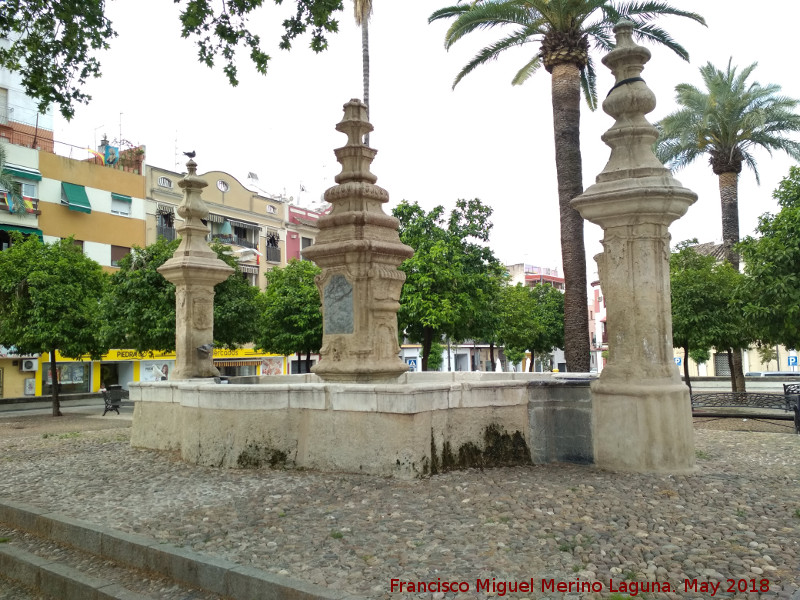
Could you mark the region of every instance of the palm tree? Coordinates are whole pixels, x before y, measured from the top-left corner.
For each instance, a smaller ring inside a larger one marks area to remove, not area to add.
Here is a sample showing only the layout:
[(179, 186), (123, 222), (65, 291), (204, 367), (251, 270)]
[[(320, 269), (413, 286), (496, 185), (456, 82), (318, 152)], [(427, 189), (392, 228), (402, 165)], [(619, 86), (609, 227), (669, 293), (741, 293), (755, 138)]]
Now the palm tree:
[(458, 4), (433, 12), (428, 22), (448, 18), (455, 18), (445, 36), (445, 47), (449, 48), (467, 34), (477, 30), (499, 27), (511, 28), (511, 32), (495, 43), (482, 49), (458, 74), (453, 86), (478, 66), (497, 58), (506, 49), (529, 43), (538, 45), (539, 49), (514, 77), (511, 84), (522, 84), (543, 66), (550, 73), (560, 214), (562, 258), (565, 280), (565, 352), (568, 370), (588, 372), (590, 366), (585, 248), (583, 238), (583, 219), (570, 205), (570, 201), (583, 191), (579, 132), (581, 89), (591, 111), (597, 107), (595, 72), (590, 49), (609, 50), (613, 47), (612, 28), (623, 17), (635, 22), (637, 38), (663, 44), (688, 61), (688, 53), (662, 29), (651, 22), (657, 17), (668, 15), (683, 16), (705, 25), (702, 16), (674, 8), (662, 1), (622, 2), (607, 0), (477, 0), (468, 4)]
[[(738, 177), (745, 163), (752, 169), (759, 183), (760, 179), (752, 150), (758, 147), (764, 148), (771, 154), (773, 150), (784, 151), (796, 160), (800, 160), (800, 143), (785, 136), (800, 131), (800, 116), (794, 113), (799, 101), (779, 95), (780, 86), (772, 84), (763, 86), (756, 82), (746, 82), (758, 64), (753, 63), (738, 73), (730, 59), (726, 71), (719, 70), (710, 63), (700, 68), (705, 90), (686, 84), (676, 86), (676, 101), (681, 108), (658, 122), (659, 134), (656, 153), (661, 161), (675, 169), (686, 166), (702, 155), (707, 154), (713, 172), (718, 176), (721, 202), (723, 245), (726, 259), (739, 271), (739, 257), (734, 248), (739, 241), (738, 194)], [(746, 391), (740, 349), (729, 350), (733, 391)]]
[(726, 71), (719, 70), (709, 63), (699, 68), (706, 90), (687, 84), (676, 85), (676, 102), (682, 107), (656, 124), (659, 130), (657, 153), (659, 159), (673, 169), (679, 169), (689, 164), (702, 155), (707, 154), (713, 173), (718, 175), (722, 213), (722, 236), (726, 259), (738, 270), (739, 258), (733, 247), (739, 240), (738, 197), (738, 178), (744, 164), (752, 169), (758, 183), (760, 179), (752, 150), (758, 147), (764, 148), (771, 154), (773, 150), (783, 151), (800, 161), (800, 143), (785, 136), (800, 131), (800, 117), (794, 112), (800, 102), (780, 95), (780, 86), (772, 84), (763, 86), (756, 82), (746, 82), (758, 64), (754, 63), (739, 72), (729, 61)]
[[(363, 80), (363, 101), (367, 107), (367, 117), (369, 120), (369, 26), (368, 28), (369, 19), (372, 13), (372, 0), (354, 0), (354, 13), (356, 24), (361, 27), (362, 37), (362, 58)], [(364, 136), (364, 144), (369, 146), (369, 132)]]

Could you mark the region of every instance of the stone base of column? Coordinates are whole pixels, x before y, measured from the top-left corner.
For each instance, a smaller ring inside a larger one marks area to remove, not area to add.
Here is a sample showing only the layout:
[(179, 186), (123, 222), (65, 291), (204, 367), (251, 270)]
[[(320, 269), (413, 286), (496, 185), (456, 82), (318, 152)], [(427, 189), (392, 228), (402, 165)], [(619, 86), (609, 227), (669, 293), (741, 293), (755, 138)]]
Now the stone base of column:
[(312, 372), (328, 382), (382, 383), (396, 383), (399, 377), (408, 371), (408, 367), (400, 358), (379, 360), (377, 359), (367, 358), (362, 361), (348, 360), (335, 361), (329, 360), (324, 360), (312, 368)]
[(622, 382), (609, 382), (597, 381), (592, 383), (594, 460), (598, 467), (621, 472), (687, 474), (695, 472), (695, 450), (691, 404), (688, 387), (670, 380), (661, 385), (629, 384)]

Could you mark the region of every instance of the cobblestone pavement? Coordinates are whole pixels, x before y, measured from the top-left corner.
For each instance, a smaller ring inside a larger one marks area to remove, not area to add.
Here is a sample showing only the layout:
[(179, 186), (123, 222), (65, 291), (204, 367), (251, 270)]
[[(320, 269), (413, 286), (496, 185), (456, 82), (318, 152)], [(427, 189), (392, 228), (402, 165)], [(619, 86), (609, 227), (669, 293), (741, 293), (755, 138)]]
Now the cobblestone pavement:
[[(221, 470), (184, 464), (175, 454), (131, 449), (128, 428), (97, 430), (64, 421), (62, 432), (38, 432), (34, 417), (18, 417), (16, 429), (0, 416), (0, 497), (24, 502), (269, 571), (375, 599), (428, 598), (601, 598), (619, 590), (623, 598), (634, 592), (645, 598), (776, 597), (800, 599), (800, 439), (785, 423), (733, 419), (696, 421), (697, 474), (692, 476), (624, 475), (589, 467), (554, 465), (456, 472), (421, 480), (401, 481), (367, 476), (296, 471)], [(407, 592), (407, 582), (455, 582), (463, 591)], [(594, 581), (598, 592), (574, 591)], [(501, 586), (507, 581), (518, 590), (510, 593)], [(558, 591), (558, 584), (572, 588), (572, 594)], [(756, 428), (763, 431), (719, 430)]]

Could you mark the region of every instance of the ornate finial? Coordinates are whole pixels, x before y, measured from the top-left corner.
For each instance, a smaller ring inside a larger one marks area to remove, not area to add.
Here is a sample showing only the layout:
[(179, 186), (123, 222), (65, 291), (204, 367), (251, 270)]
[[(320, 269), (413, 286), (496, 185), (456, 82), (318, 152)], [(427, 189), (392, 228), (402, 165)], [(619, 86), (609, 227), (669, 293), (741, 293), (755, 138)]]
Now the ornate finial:
[(650, 60), (651, 56), (650, 50), (633, 42), (633, 31), (636, 25), (628, 20), (622, 20), (615, 25), (616, 43), (615, 48), (608, 53), (602, 60), (603, 64), (607, 66), (615, 76), (617, 85), (626, 80), (638, 77), (644, 68), (644, 64)]
[(197, 163), (192, 159), (194, 158), (190, 158), (186, 165), (188, 172), (188, 174), (193, 176), (196, 175), (197, 169)]
[(344, 115), (342, 121), (336, 125), (336, 130), (346, 134), (349, 139), (344, 147), (335, 150), (336, 158), (342, 165), (342, 172), (334, 178), (339, 184), (351, 181), (373, 183), (377, 182), (377, 177), (370, 172), (370, 166), (377, 152), (363, 144), (364, 135), (372, 131), (374, 127), (368, 122), (366, 105), (358, 99), (352, 99), (344, 105)]

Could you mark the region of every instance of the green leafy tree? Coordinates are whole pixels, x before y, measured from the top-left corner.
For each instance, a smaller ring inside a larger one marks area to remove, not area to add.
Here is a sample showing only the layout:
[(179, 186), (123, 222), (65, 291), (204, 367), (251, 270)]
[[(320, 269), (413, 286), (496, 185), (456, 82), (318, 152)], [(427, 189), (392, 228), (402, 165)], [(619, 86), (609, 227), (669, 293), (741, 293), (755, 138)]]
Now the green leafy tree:
[(68, 357), (77, 359), (87, 353), (97, 360), (108, 348), (102, 342), (98, 333), (101, 321), (100, 302), (105, 290), (106, 277), (99, 264), (84, 255), (81, 249), (69, 238), (50, 244), (42, 244), (34, 235), (24, 239), (19, 233), (12, 233), (12, 245), (0, 254), (0, 345), (15, 347), (20, 354), (49, 353), (52, 388), (52, 416), (61, 416), (56, 351)]
[(590, 46), (603, 50), (611, 49), (613, 42), (611, 28), (623, 17), (635, 22), (637, 38), (665, 45), (687, 60), (688, 53), (662, 29), (653, 23), (656, 18), (671, 15), (686, 17), (704, 24), (704, 20), (697, 14), (673, 8), (666, 2), (616, 2), (609, 0), (478, 0), (453, 5), (434, 12), (428, 20), (454, 19), (445, 36), (445, 47), (449, 48), (471, 32), (494, 28), (509, 30), (506, 36), (480, 50), (457, 75), (454, 85), (480, 65), (493, 61), (507, 49), (530, 43), (538, 47), (532, 58), (524, 64), (512, 80), (513, 85), (522, 84), (543, 66), (551, 75), (551, 88), (560, 216), (562, 258), (565, 280), (565, 355), (568, 370), (586, 372), (590, 368), (586, 267), (582, 217), (569, 203), (583, 191), (582, 162), (579, 137), (581, 89), (591, 110), (597, 107), (596, 81)]
[(742, 255), (745, 271), (748, 277), (743, 295), (746, 317), (755, 322), (762, 333), (762, 341), (773, 344), (783, 344), (790, 348), (800, 348), (800, 167), (791, 167), (788, 176), (783, 179), (773, 194), (780, 207), (778, 214), (766, 214), (761, 217), (757, 229), (758, 237), (746, 237), (738, 248)]
[(800, 143), (786, 136), (800, 131), (800, 115), (795, 114), (799, 101), (780, 95), (781, 86), (748, 81), (758, 63), (754, 63), (740, 71), (729, 62), (724, 72), (709, 63), (700, 68), (704, 90), (689, 84), (676, 85), (676, 101), (680, 108), (657, 123), (659, 131), (657, 154), (660, 160), (672, 168), (678, 169), (690, 164), (702, 156), (707, 156), (713, 173), (718, 176), (722, 214), (722, 235), (726, 259), (738, 270), (739, 258), (733, 247), (739, 242), (738, 192), (738, 179), (744, 165), (750, 166), (759, 182), (759, 176), (753, 151), (761, 147), (771, 154), (775, 150), (785, 152), (795, 159), (800, 161)]
[(268, 352), (285, 355), (306, 353), (306, 371), (310, 370), (310, 354), (318, 352), (322, 344), (323, 324), (320, 308), (320, 296), (314, 278), (322, 271), (312, 262), (292, 259), (285, 268), (274, 268), (267, 273), (267, 286), (263, 296), (263, 309), (258, 332), (255, 340), (256, 346)]
[[(739, 72), (730, 59), (724, 72), (708, 63), (700, 69), (705, 90), (688, 84), (681, 84), (676, 87), (676, 100), (680, 108), (657, 123), (659, 134), (656, 153), (661, 160), (673, 168), (680, 168), (689, 164), (702, 155), (707, 155), (713, 172), (719, 179), (722, 221), (722, 236), (726, 259), (739, 271), (739, 257), (734, 248), (739, 241), (738, 190), (738, 178), (744, 164), (752, 169), (758, 182), (759, 177), (753, 150), (763, 148), (770, 154), (776, 150), (785, 152), (800, 161), (800, 143), (786, 136), (800, 131), (800, 115), (795, 114), (799, 101), (780, 95), (780, 86), (774, 84), (762, 85), (757, 82), (748, 82), (758, 63), (753, 63)], [(733, 362), (733, 374), (737, 382), (736, 391), (744, 391), (743, 357), (735, 351), (731, 354)]]
[[(109, 40), (117, 35), (105, 13), (105, 0), (4, 0), (0, 14), (0, 37), (10, 41), (0, 48), (0, 66), (21, 74), (26, 95), (40, 100), (39, 110), (43, 112), (52, 103), (59, 104), (63, 117), (70, 119), (74, 114), (76, 102), (87, 102), (91, 98), (80, 90), (87, 80), (101, 75), (98, 51), (110, 48)], [(239, 84), (235, 61), (237, 47), (244, 46), (258, 72), (266, 73), (270, 56), (262, 50), (260, 37), (249, 30), (249, 17), (267, 0), (239, 0), (221, 3), (219, 7), (211, 0), (173, 0), (183, 6), (180, 18), (182, 38), (195, 38), (199, 60), (212, 68), (217, 60), (224, 63), (223, 70), (232, 86)], [(343, 8), (343, 0), (295, 0), (296, 11), (285, 20), (279, 47), (288, 51), (296, 38), (310, 30), (312, 51), (319, 52), (327, 48), (326, 34), (338, 31), (338, 23), (332, 16)], [(282, 4), (282, 0), (274, 0), (276, 4)]]
[[(685, 357), (690, 357), (701, 363), (708, 359), (710, 347), (745, 349), (756, 336), (753, 327), (745, 320), (742, 302), (738, 299), (744, 278), (726, 261), (720, 262), (713, 256), (698, 253), (693, 247), (695, 240), (679, 244), (678, 251), (672, 254), (670, 260), (670, 275), (672, 315), (673, 346), (683, 348)], [(687, 359), (684, 363), (684, 378), (691, 390)], [(737, 382), (732, 379), (732, 389), (736, 390), (739, 384), (744, 392), (744, 382)]]
[[(511, 362), (523, 362), (527, 350), (534, 356), (550, 352), (564, 344), (564, 295), (549, 284), (538, 284), (532, 287), (518, 285), (505, 287), (501, 295), (499, 337), (505, 348), (505, 353)], [(530, 361), (529, 371), (534, 371), (534, 360)]]
[[(157, 242), (144, 248), (135, 247), (119, 263), (120, 269), (110, 277), (109, 291), (103, 302), (105, 321), (103, 332), (109, 346), (134, 349), (140, 352), (157, 351), (174, 351), (176, 330), (175, 286), (156, 270), (174, 254), (181, 240), (168, 241), (160, 237)], [(228, 254), (228, 247), (215, 243), (211, 246), (219, 258), (237, 270), (225, 281), (215, 286), (214, 309), (214, 342), (216, 346), (236, 347), (253, 341), (260, 316), (259, 290), (248, 283), (238, 270), (236, 259)]]
[(491, 229), (491, 208), (476, 200), (457, 200), (456, 206), (447, 218), (443, 207), (439, 206), (426, 213), (417, 203), (401, 202), (392, 212), (400, 221), (400, 240), (414, 249), (415, 255), (400, 266), (407, 276), (401, 296), (398, 315), (399, 327), (411, 340), (423, 344), (422, 369), (427, 371), (432, 343), (446, 336), (454, 340), (463, 340), (477, 336), (486, 331), (487, 320), (482, 314), (492, 310), (500, 282), (505, 279), (505, 270), (486, 245)]
[(423, 369), (429, 371), (439, 371), (443, 364), (443, 353), (445, 349), (441, 343), (434, 341), (431, 346), (427, 363), (427, 368)]

